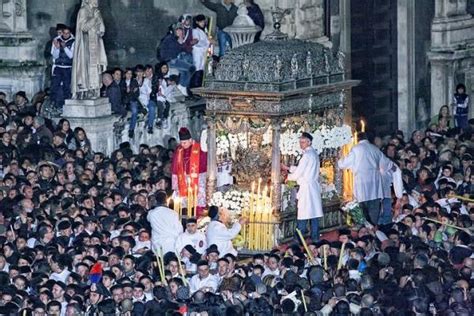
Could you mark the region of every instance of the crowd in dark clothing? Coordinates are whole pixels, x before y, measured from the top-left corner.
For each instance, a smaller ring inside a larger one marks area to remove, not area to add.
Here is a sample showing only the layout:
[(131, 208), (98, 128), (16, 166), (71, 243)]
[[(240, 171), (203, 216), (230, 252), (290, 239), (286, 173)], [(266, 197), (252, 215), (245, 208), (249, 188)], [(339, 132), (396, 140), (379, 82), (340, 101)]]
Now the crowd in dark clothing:
[[(409, 139), (399, 131), (386, 137), (374, 137), (371, 141), (402, 169), (405, 192), (400, 199), (392, 198), (392, 222), (385, 225), (340, 229), (334, 237), (309, 243), (307, 252), (298, 242), (282, 245), (267, 253), (256, 254), (248, 258), (220, 253), (215, 245), (208, 245), (201, 253), (189, 243), (179, 252), (163, 255), (164, 274), (160, 275), (156, 253), (151, 251), (151, 228), (146, 216), (170, 195), (171, 161), (177, 141), (171, 138), (166, 147), (142, 144), (136, 153), (125, 142), (109, 156), (93, 150), (86, 131), (78, 126), (73, 131), (67, 119), (61, 119), (57, 124), (40, 116), (47, 95), (41, 92), (30, 101), (20, 90), (11, 101), (0, 91), (0, 315), (222, 315), (470, 315), (474, 314), (473, 261), (474, 180), (473, 153), (474, 120), (468, 120), (465, 126), (455, 128), (454, 121), (463, 125), (465, 110), (455, 111), (456, 119), (451, 116), (449, 107), (443, 107), (425, 130), (414, 131)], [(154, 83), (177, 85), (180, 79), (175, 75), (168, 75), (168, 64), (162, 63), (156, 67), (139, 65), (132, 69), (116, 69), (104, 77), (105, 95), (111, 99), (114, 111), (122, 115), (118, 102), (129, 105), (133, 117), (146, 109), (153, 119), (168, 115), (167, 99), (160, 99), (159, 90), (139, 91), (146, 79)], [(162, 109), (153, 115), (153, 107), (147, 107), (151, 99), (162, 102)], [(457, 99), (463, 110), (468, 95)], [(182, 226), (194, 225), (196, 221), (190, 220)]]
[[(151, 230), (146, 214), (157, 205), (157, 194), (163, 190), (170, 194), (170, 161), (176, 143), (171, 141), (168, 147), (141, 145), (137, 154), (125, 143), (109, 157), (92, 151), (86, 132), (80, 128), (72, 129), (65, 118), (56, 125), (37, 115), (43, 98), (37, 96), (32, 106), (21, 91), (11, 103), (0, 93), (0, 159), (1, 163), (0, 186), (0, 289), (1, 293), (0, 312), (5, 314), (66, 315), (93, 314), (99, 311), (112, 315), (129, 311), (134, 315), (184, 314), (237, 315), (429, 315), (472, 315), (473, 286), (472, 234), (474, 215), (474, 204), (473, 198), (472, 141), (474, 121), (464, 130), (433, 123), (425, 130), (415, 131), (407, 141), (401, 132), (385, 138), (375, 137), (372, 141), (402, 168), (405, 191), (403, 197), (392, 201), (392, 223), (377, 227), (361, 227), (356, 230), (341, 229), (336, 240), (321, 240), (308, 244), (313, 261), (298, 243), (276, 248), (269, 253), (254, 255), (249, 261), (229, 254), (220, 254), (212, 244), (201, 255), (189, 244), (178, 254), (184, 268), (181, 275), (176, 253), (169, 253), (163, 256), (166, 282), (162, 282), (157, 266), (156, 254), (149, 250)], [(97, 284), (91, 282), (93, 268), (98, 262), (104, 271)], [(450, 115), (443, 110), (438, 121)]]

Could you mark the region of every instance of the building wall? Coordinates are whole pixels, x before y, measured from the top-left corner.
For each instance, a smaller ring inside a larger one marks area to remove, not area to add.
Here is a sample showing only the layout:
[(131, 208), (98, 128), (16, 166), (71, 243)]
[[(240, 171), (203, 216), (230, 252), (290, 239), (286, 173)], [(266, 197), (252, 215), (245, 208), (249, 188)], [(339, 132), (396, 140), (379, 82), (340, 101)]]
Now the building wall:
[(361, 80), (361, 84), (353, 89), (352, 104), (354, 117), (362, 117), (368, 121), (368, 126), (379, 133), (386, 133), (397, 128), (397, 69), (396, 2), (388, 0), (352, 0), (351, 5), (351, 46), (352, 78)]
[[(110, 66), (128, 66), (140, 63), (155, 63), (158, 44), (167, 31), (169, 25), (176, 22), (178, 17), (184, 13), (215, 15), (202, 5), (200, 0), (100, 0), (99, 3), (106, 28), (104, 39)], [(44, 1), (28, 0), (28, 24), (29, 28), (38, 42), (39, 49), (38, 54), (41, 61), (49, 62), (50, 41), (55, 32), (54, 28), (57, 23), (64, 23), (74, 27), (77, 13), (80, 7), (81, 0), (52, 0)], [(289, 8), (291, 12), (283, 21), (282, 30), (292, 37), (311, 40), (325, 35), (325, 21), (326, 15), (338, 15), (337, 3), (331, 5), (331, 13), (325, 13), (325, 0), (279, 0), (278, 5), (283, 8)], [(275, 0), (256, 0), (263, 10), (266, 20), (264, 35), (272, 31), (271, 8), (275, 6)], [(243, 0), (236, 0), (237, 5)]]
[(415, 88), (416, 110), (416, 128), (422, 128), (426, 127), (427, 122), (430, 118), (431, 90), (430, 75), (431, 77), (429, 60), (426, 53), (430, 50), (431, 40), (431, 24), (435, 13), (433, 1), (429, 0), (417, 0), (415, 3), (415, 21), (416, 21), (414, 34), (415, 38), (415, 80), (416, 84)]

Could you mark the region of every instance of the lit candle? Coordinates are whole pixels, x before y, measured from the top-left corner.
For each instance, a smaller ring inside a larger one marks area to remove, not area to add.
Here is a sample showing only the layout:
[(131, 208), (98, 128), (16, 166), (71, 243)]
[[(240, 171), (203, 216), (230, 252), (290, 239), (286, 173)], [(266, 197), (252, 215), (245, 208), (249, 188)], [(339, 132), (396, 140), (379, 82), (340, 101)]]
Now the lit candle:
[(309, 249), (305, 239), (300, 230), (297, 227), (296, 231), (302, 243), (308, 257), (308, 259), (311, 265), (314, 261), (314, 259), (312, 255), (312, 254)]
[(323, 255), (324, 269), (326, 270), (328, 269), (327, 262), (327, 245), (323, 245)]
[(259, 198), (260, 198), (261, 192), (261, 180), (262, 182), (261, 176), (258, 181), (257, 196)]
[(365, 128), (366, 128), (364, 120), (362, 120), (360, 121), (361, 125), (361, 132), (365, 132)]
[(195, 216), (197, 214), (198, 198), (198, 187), (199, 186), (195, 185), (194, 196), (194, 212), (193, 216)]
[(340, 251), (338, 263), (337, 268), (337, 270), (341, 269), (343, 264), (343, 257), (345, 249), (345, 243), (343, 243)]
[(192, 190), (190, 185), (188, 185), (187, 192), (187, 215), (188, 219), (190, 217), (192, 205), (193, 205), (192, 200), (193, 195), (192, 194)]

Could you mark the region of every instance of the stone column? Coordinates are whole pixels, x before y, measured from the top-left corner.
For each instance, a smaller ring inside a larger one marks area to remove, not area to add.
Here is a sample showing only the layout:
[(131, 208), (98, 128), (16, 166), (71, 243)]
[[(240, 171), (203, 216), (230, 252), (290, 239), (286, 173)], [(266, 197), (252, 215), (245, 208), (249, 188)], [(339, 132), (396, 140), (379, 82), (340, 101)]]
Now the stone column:
[(37, 44), (30, 33), (27, 28), (27, 21), (26, 0), (2, 0), (0, 3), (0, 57), (1, 64), (0, 69), (0, 90), (6, 93), (8, 99), (11, 99), (15, 93), (21, 90), (25, 91), (27, 95), (30, 99), (43, 87), (44, 67), (37, 59)]
[(431, 55), (431, 74), (431, 116), (437, 115), (441, 106), (446, 105), (450, 105), (451, 101), (451, 91), (454, 84), (453, 79), (453, 75), (451, 72), (451, 68), (448, 61), (438, 59), (434, 59), (436, 56)]
[[(474, 40), (474, 18), (466, 11), (466, 0), (437, 0), (435, 3), (435, 16), (432, 23), (431, 32), (431, 50), (427, 53), (431, 64), (431, 116), (437, 115), (442, 105), (450, 105), (456, 84), (456, 77), (469, 77), (468, 73), (472, 72), (474, 61), (474, 49), (471, 44)], [(455, 68), (460, 63), (470, 66)], [(468, 88), (468, 93), (472, 93)]]
[(280, 143), (280, 139), (281, 123), (279, 119), (273, 119), (272, 122), (272, 164), (271, 181), (273, 188), (273, 199), (272, 203), (274, 210), (280, 211), (281, 207), (281, 185), (280, 181), (281, 169), (280, 161), (281, 159), (279, 143)]
[(398, 59), (398, 126), (407, 136), (415, 127), (415, 112), (416, 107), (415, 88), (415, 1), (409, 0), (397, 0), (397, 37), (398, 51), (397, 55)]
[(111, 107), (108, 98), (98, 98), (96, 99), (82, 100), (70, 99), (66, 99), (62, 116), (70, 121), (72, 128), (81, 127), (86, 131), (87, 135), (90, 140), (93, 151), (97, 152), (101, 152), (109, 156), (114, 150), (114, 125), (116, 118), (111, 113)]
[(215, 192), (217, 180), (217, 156), (216, 152), (217, 148), (216, 139), (216, 121), (215, 116), (210, 116), (207, 118), (208, 132), (208, 143), (207, 164), (208, 162), (207, 169), (207, 190), (206, 194), (208, 203), (212, 197), (213, 193)]

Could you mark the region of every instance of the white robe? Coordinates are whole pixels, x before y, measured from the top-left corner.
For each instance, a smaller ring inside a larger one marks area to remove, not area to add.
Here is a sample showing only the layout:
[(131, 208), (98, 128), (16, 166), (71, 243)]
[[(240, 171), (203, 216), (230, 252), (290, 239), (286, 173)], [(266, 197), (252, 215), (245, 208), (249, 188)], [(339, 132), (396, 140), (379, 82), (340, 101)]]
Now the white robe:
[(194, 66), (196, 67), (196, 71), (200, 71), (204, 70), (207, 55), (207, 51), (210, 44), (207, 34), (203, 30), (199, 28), (192, 29), (192, 35), (193, 39), (198, 39), (198, 41), (193, 47), (192, 53)]
[(219, 281), (217, 276), (210, 274), (205, 279), (201, 279), (197, 273), (196, 275), (195, 275), (191, 278), (189, 283), (190, 293), (193, 294), (204, 287), (213, 289), (212, 290), (212, 292), (216, 292), (217, 290), (218, 285)]
[(163, 206), (158, 206), (148, 212), (147, 219), (150, 223), (152, 230), (152, 243), (154, 252), (159, 252), (161, 247), (164, 253), (171, 252), (175, 253), (175, 243), (178, 236), (184, 231), (178, 213), (171, 209)]
[(193, 234), (190, 234), (186, 231), (181, 234), (178, 237), (175, 244), (176, 250), (179, 254), (181, 252), (186, 245), (190, 245), (194, 247), (198, 253), (203, 254), (207, 248), (207, 243), (206, 236), (201, 232), (197, 232)]
[(305, 220), (315, 218), (323, 217), (323, 212), (321, 194), (321, 188), (319, 182), (320, 165), (318, 153), (313, 147), (308, 147), (304, 152), (297, 167), (294, 166), (290, 167), (290, 172), (287, 179), (291, 181), (296, 181), (299, 186), (299, 189), (297, 195), (298, 203), (297, 208), (298, 206), (297, 219), (300, 220)]
[(393, 180), (393, 168), (395, 164), (387, 157), (384, 155), (382, 155), (381, 168), (380, 172), (381, 172), (382, 181), (383, 197), (386, 198), (391, 198), (391, 188)]
[(220, 257), (222, 257), (229, 253), (237, 256), (237, 252), (234, 248), (232, 244), (232, 239), (236, 237), (239, 233), (241, 229), (241, 225), (237, 222), (233, 224), (232, 228), (227, 228), (224, 224), (218, 221), (211, 221), (208, 226), (207, 231), (207, 241), (208, 245), (215, 244), (218, 249)]
[(380, 170), (383, 170), (381, 163), (383, 154), (377, 147), (371, 144), (366, 140), (362, 140), (361, 142), (352, 148), (348, 156), (339, 160), (338, 163), (339, 168), (344, 169), (351, 169), (354, 175), (354, 194), (358, 202), (363, 202), (372, 200), (381, 199), (384, 197), (382, 183), (382, 179)]

